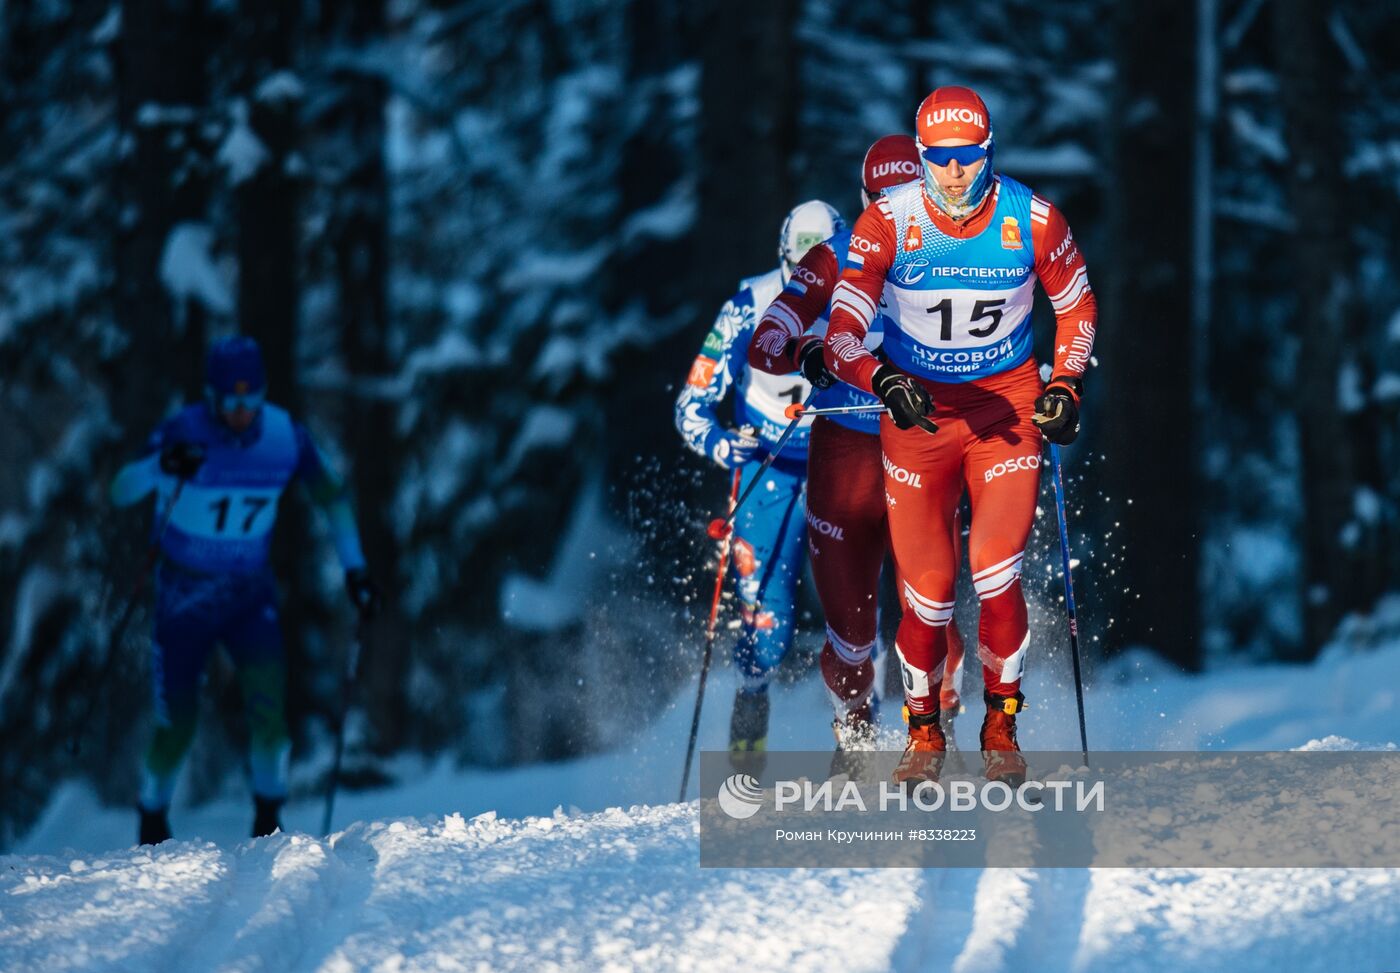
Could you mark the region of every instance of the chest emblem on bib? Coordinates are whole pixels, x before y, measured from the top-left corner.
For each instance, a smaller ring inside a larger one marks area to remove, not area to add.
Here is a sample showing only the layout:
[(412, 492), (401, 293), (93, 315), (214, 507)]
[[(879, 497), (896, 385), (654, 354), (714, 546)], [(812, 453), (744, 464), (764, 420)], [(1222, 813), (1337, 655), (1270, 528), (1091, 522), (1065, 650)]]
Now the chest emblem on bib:
[(909, 225), (903, 245), (905, 250), (910, 252), (919, 251), (922, 247), (922, 241), (921, 230), (917, 224)]
[(1001, 245), (1004, 250), (1018, 250), (1023, 248), (1023, 242), (1018, 221), (1015, 217), (1005, 216), (1001, 228)]

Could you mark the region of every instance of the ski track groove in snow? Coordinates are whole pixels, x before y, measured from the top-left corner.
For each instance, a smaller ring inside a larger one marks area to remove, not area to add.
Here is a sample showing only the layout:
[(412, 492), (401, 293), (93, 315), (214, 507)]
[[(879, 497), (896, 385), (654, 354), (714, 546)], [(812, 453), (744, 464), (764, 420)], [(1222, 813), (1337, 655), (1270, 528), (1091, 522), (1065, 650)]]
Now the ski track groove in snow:
[(1400, 900), (1396, 870), (1229, 869), (699, 869), (695, 803), (517, 820), (487, 815), (358, 824), (327, 840), (286, 834), (223, 849), (203, 841), (118, 852), (89, 862), (46, 857), (0, 858), (0, 969), (34, 971), (267, 971), (570, 970), (624, 973), (631, 970), (828, 972), (1057, 970), (1102, 971), (1382, 970), (1400, 966)]
[(167, 968), (173, 973), (206, 967), (229, 973), (268, 973), (291, 968), (315, 968), (307, 959), (329, 951), (341, 938), (323, 923), (308, 922), (306, 917), (353, 915), (371, 888), (375, 851), (353, 836), (339, 835), (329, 843), (304, 835), (280, 835), (248, 844), (240, 855), (230, 856), (230, 877), (207, 902), (211, 921), (173, 957)]
[(874, 869), (700, 870), (696, 806), (692, 804), (505, 822), (490, 816), (355, 825), (329, 840), (285, 834), (223, 850), (207, 843), (174, 843), (117, 854), (74, 872), (70, 863), (54, 858), (0, 859), (0, 969), (35, 971), (99, 970), (260, 971), (573, 970), (615, 973), (632, 970), (721, 971), (740, 969), (860, 973), (889, 969), (891, 950), (918, 906), (919, 872)]
[[(833, 877), (806, 872), (698, 871), (694, 804), (570, 818), (534, 819), (524, 825), (447, 819), (437, 833), (407, 824), (397, 835), (378, 838), (382, 872), (367, 905), (389, 922), (360, 921), (372, 929), (349, 936), (321, 968), (334, 973), (370, 966), (409, 970), (435, 968), (448, 956), (460, 957), (462, 969), (614, 970), (655, 969), (731, 971), (736, 966), (822, 971), (843, 949), (814, 931), (808, 920), (815, 913), (833, 931), (855, 924), (873, 926), (887, 942), (903, 916), (889, 913), (887, 895), (866, 896), (866, 886), (898, 884), (873, 872)], [(446, 909), (433, 901), (443, 883), (473, 890)], [(851, 955), (843, 969), (883, 970), (888, 957)], [(424, 856), (423, 838), (435, 846)]]

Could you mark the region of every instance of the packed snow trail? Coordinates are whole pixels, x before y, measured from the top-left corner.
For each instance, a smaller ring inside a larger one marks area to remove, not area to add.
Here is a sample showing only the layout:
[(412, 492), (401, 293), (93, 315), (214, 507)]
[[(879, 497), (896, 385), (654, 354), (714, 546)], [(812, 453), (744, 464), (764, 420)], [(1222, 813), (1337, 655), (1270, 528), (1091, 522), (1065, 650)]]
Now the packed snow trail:
[[(542, 970), (903, 971), (1124, 973), (1128, 971), (1376, 971), (1400, 969), (1400, 869), (700, 870), (695, 804), (672, 805), (692, 699), (682, 691), (676, 705), (623, 750), (567, 763), (496, 772), (404, 764), (398, 787), (344, 794), (338, 820), (360, 822), (323, 841), (300, 833), (319, 821), (319, 801), (294, 801), (285, 818), (294, 833), (246, 841), (250, 812), (243, 794), (194, 809), (177, 802), (172, 822), (181, 841), (132, 850), (134, 815), (127, 807), (104, 808), (81, 786), (64, 787), (41, 822), (0, 865), (0, 971), (159, 971)], [(1242, 668), (1190, 679), (1135, 653), (1100, 668), (1086, 698), (1091, 738), (1143, 749), (1377, 749), (1400, 739), (1400, 711), (1391, 688), (1400, 684), (1400, 599), (1374, 619), (1385, 639), (1356, 649), (1333, 647), (1311, 666)], [(1049, 664), (1033, 674), (1026, 693), (1038, 702), (1022, 740), (1032, 748), (1073, 748), (1078, 730), (1064, 674)], [(824, 688), (811, 679), (774, 691), (774, 747), (829, 747)], [(705, 711), (702, 747), (724, 746), (727, 694), (716, 691)], [(960, 735), (975, 741), (976, 721), (964, 716)], [(1358, 699), (1356, 685), (1376, 688)]]
[(428, 822), (356, 825), (327, 841), (286, 834), (224, 850), (209, 844), (177, 843), (74, 862), (50, 858), (7, 860), (0, 878), (0, 966), (27, 970), (489, 970), (776, 969), (793, 970), (883, 970), (916, 902), (917, 872), (699, 870), (694, 804), (506, 822), (487, 814), (468, 822), (457, 815)]
[(978, 973), (1003, 970), (1150, 971), (1358, 971), (1394, 968), (1400, 958), (1400, 874), (1386, 870), (726, 870), (698, 868), (697, 820), (693, 803), (506, 822), (491, 815), (355, 825), (327, 840), (285, 834), (228, 848), (190, 841), (78, 860), (45, 857), (0, 859), (0, 969), (31, 971), (161, 971), (542, 970), (817, 971), (948, 970)]

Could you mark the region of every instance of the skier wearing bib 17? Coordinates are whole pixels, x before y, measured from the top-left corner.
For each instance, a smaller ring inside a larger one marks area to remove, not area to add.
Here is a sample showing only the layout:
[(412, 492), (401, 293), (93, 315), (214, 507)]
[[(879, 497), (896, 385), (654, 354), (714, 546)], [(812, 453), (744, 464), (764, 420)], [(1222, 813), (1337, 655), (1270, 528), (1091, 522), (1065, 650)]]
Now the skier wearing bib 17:
[[(870, 749), (875, 741), (872, 701), (875, 673), (871, 660), (877, 636), (878, 582), (889, 539), (877, 412), (817, 416), (811, 431), (807, 496), (808, 544), (816, 587), (827, 625), (820, 666), (836, 712), (833, 725), (840, 750)], [(822, 362), (822, 340), (827, 324), (828, 304), (847, 260), (852, 235), (848, 229), (806, 252), (780, 296), (765, 311), (749, 349), (749, 365), (759, 371), (785, 373), (800, 367), (809, 381), (823, 388), (814, 405), (820, 407), (880, 404), (879, 398), (833, 379)], [(871, 145), (863, 159), (861, 197), (865, 207), (885, 191), (919, 178), (921, 164), (914, 138), (906, 135), (887, 135)], [(948, 622), (949, 655), (939, 700), (946, 731), (959, 705), (958, 685), (963, 651), (955, 622)], [(884, 333), (879, 315), (865, 335), (866, 348), (877, 349)], [(953, 524), (955, 551), (959, 540)]]
[(305, 428), (276, 406), (264, 402), (265, 374), (260, 351), (252, 338), (234, 337), (214, 343), (207, 358), (206, 402), (187, 406), (164, 422), (149, 439), (144, 455), (121, 469), (111, 488), (113, 502), (124, 507), (155, 493), (162, 561), (158, 572), (152, 654), (157, 728), (145, 759), (140, 799), (140, 843), (153, 845), (170, 837), (167, 814), (178, 772), (194, 735), (201, 676), (214, 643), (221, 642), (235, 663), (247, 710), (250, 735), (249, 763), (255, 808), (253, 837), (270, 834), (280, 826), (279, 809), (287, 797), (289, 742), (284, 713), (285, 675), (274, 581), (267, 561), (280, 495), (293, 478), (302, 480), (312, 500), (325, 510), (352, 601), (367, 618), (377, 606), (378, 593), (365, 568), (355, 520), (340, 480), (333, 474)]
[[(728, 470), (740, 469), (741, 490), (747, 489), (769, 451), (789, 424), (784, 410), (805, 401), (812, 388), (798, 370), (775, 376), (747, 368), (748, 350), (757, 318), (784, 287), (802, 256), (813, 246), (845, 228), (839, 213), (823, 202), (811, 200), (791, 210), (779, 234), (780, 267), (741, 282), (738, 292), (725, 303), (705, 340), (675, 405), (675, 424), (689, 448)], [(742, 607), (743, 630), (733, 654), (741, 679), (732, 710), (730, 748), (737, 762), (752, 769), (761, 758), (743, 757), (766, 749), (769, 707), (768, 686), (770, 675), (792, 645), (795, 585), (802, 566), (802, 546), (805, 523), (802, 511), (810, 420), (804, 420), (792, 435), (737, 518), (733, 543), (733, 570)], [(733, 387), (735, 391), (734, 428), (724, 428), (716, 411)]]
[[(897, 638), (910, 721), (907, 748), (895, 775), (899, 782), (938, 779), (946, 746), (932, 694), (944, 667), (956, 569), (949, 527), (965, 482), (971, 501), (969, 556), (980, 607), (978, 642), (987, 710), (980, 736), (986, 777), (1019, 784), (1026, 772), (1016, 736), (1016, 718), (1024, 702), (1019, 685), (1029, 646), (1026, 605), (1020, 586), (1021, 562), (1037, 504), (1042, 437), (1067, 445), (1078, 433), (1081, 377), (1092, 352), (1097, 313), (1083, 258), (1060, 211), (1019, 182), (994, 172), (992, 127), (986, 105), (970, 88), (939, 87), (920, 105), (916, 121), (923, 180), (892, 190), (865, 210), (854, 227), (850, 257), (834, 296), (825, 361), (838, 378), (878, 395), (891, 412), (881, 422), (891, 537), (903, 584), (904, 612)], [(1043, 387), (1032, 353), (1031, 307), (1037, 277), (1049, 295), (1057, 321), (1052, 379)], [(886, 363), (867, 349), (864, 341), (884, 298)]]

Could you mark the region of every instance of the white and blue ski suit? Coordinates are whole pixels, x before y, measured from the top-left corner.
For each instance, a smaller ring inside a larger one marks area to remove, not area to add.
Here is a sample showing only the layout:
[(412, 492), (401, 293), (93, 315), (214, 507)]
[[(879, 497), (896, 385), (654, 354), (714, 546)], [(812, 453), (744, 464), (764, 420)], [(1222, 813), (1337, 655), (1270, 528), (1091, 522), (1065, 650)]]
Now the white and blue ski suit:
[[(798, 371), (777, 377), (748, 368), (748, 347), (759, 317), (784, 286), (781, 271), (777, 270), (742, 281), (738, 292), (724, 304), (698, 355), (675, 405), (675, 422), (688, 447), (725, 468), (740, 470), (740, 493), (747, 489), (771, 448), (789, 424), (783, 410), (806, 400), (812, 388)], [(789, 439), (735, 521), (732, 567), (745, 625), (733, 653), (745, 692), (765, 692), (771, 673), (792, 645), (797, 578), (802, 568), (805, 530), (804, 497), (810, 420), (805, 420)], [(736, 392), (733, 404), (734, 427), (752, 427), (760, 447), (746, 458), (736, 446), (736, 434), (722, 425), (717, 409), (733, 388)]]

